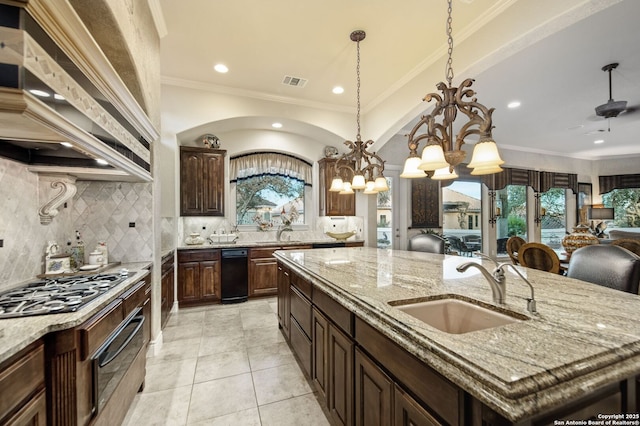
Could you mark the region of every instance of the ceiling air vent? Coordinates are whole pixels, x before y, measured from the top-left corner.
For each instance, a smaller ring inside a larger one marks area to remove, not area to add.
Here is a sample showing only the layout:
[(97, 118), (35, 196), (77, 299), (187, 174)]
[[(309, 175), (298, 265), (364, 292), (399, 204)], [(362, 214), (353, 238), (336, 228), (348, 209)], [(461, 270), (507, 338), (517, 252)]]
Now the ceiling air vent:
[(283, 78), (282, 84), (290, 86), (299, 87), (304, 87), (306, 84), (308, 80), (302, 78), (285, 75), (284, 80)]

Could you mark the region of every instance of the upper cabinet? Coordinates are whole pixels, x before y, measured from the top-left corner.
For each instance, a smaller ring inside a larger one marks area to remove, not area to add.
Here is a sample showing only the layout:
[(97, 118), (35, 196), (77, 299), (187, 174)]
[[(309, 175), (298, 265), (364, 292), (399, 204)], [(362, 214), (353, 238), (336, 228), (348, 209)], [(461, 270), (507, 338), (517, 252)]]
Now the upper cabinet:
[[(330, 158), (324, 158), (319, 161), (319, 216), (355, 216), (355, 194), (341, 194), (329, 191), (334, 175), (334, 167), (337, 160)], [(351, 180), (353, 176), (342, 176), (343, 180)]]
[(190, 147), (180, 147), (180, 216), (224, 216), (224, 158), (226, 154), (226, 150), (221, 150)]

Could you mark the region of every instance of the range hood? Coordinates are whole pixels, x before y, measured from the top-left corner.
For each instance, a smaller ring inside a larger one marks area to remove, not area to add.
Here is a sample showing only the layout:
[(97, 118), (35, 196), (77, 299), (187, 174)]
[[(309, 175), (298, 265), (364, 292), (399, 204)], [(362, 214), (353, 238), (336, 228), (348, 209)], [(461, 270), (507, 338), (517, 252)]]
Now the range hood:
[[(150, 142), (159, 138), (157, 132), (84, 26), (72, 25), (49, 36), (29, 13), (21, 7), (0, 5), (0, 14), (10, 17), (0, 22), (0, 43), (4, 46), (0, 51), (0, 155), (28, 165), (29, 170), (39, 173), (60, 173), (88, 180), (151, 181), (151, 165)], [(56, 9), (38, 14), (58, 23), (55, 14), (64, 14), (68, 21), (69, 13), (77, 17), (70, 6), (57, 2)], [(37, 15), (47, 2), (31, 2)], [(15, 21), (9, 18), (15, 14)]]

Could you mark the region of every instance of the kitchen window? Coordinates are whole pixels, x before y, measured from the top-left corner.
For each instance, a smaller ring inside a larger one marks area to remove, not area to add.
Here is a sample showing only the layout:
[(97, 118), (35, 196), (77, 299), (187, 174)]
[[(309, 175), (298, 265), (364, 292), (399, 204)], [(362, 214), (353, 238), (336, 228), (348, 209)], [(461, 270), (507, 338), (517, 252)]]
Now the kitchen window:
[(263, 229), (274, 227), (282, 224), (284, 217), (294, 225), (305, 224), (305, 198), (310, 189), (312, 165), (299, 158), (280, 153), (266, 152), (239, 156), (230, 159), (231, 180), (236, 186), (236, 224), (241, 225), (256, 225)]
[(603, 195), (603, 199), (604, 207), (614, 208), (614, 219), (606, 222), (609, 229), (616, 228), (640, 228), (640, 188), (625, 188), (623, 189), (614, 189)]

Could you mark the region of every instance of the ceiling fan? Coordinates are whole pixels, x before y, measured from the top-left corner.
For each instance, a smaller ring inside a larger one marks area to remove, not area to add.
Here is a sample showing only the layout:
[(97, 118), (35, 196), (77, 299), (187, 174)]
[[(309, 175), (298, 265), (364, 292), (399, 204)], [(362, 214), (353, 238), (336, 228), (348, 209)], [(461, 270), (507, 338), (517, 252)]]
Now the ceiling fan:
[(602, 70), (609, 73), (609, 100), (604, 104), (600, 105), (595, 108), (596, 115), (603, 118), (608, 119), (617, 117), (620, 113), (635, 111), (635, 108), (627, 108), (627, 101), (614, 101), (612, 94), (612, 71), (618, 67), (619, 63), (612, 63), (602, 67)]

